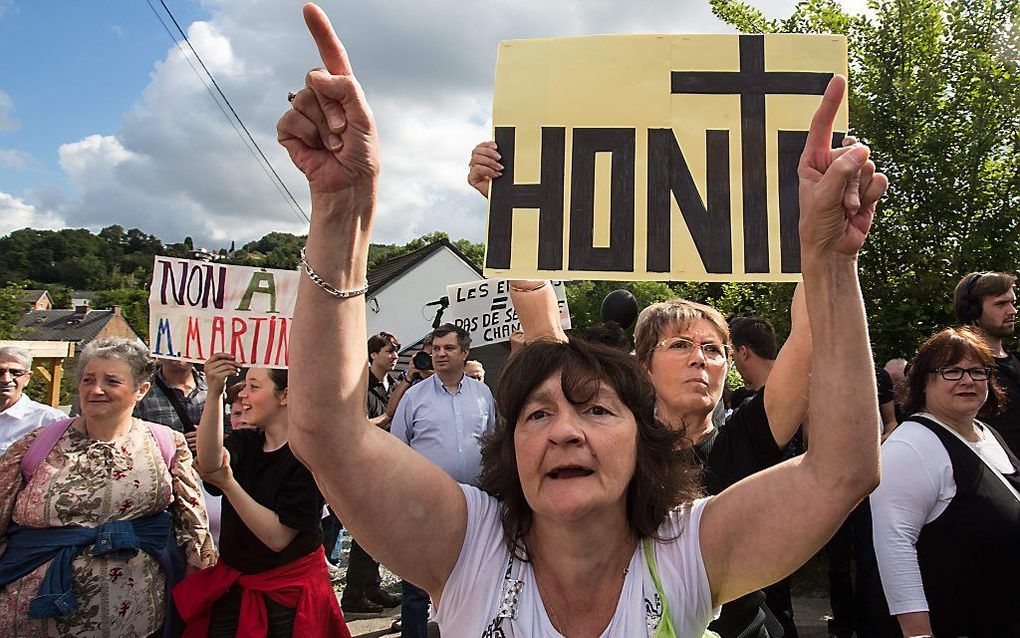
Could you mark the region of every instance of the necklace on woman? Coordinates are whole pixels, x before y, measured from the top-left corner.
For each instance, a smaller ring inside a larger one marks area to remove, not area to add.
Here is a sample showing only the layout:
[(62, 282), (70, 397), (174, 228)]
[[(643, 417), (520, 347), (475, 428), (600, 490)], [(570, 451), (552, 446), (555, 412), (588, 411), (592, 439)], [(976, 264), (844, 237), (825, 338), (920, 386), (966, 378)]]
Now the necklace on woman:
[[(532, 569), (538, 588), (539, 600), (541, 601), (554, 628), (562, 634), (565, 625), (561, 624), (560, 620), (556, 613), (552, 604), (546, 604), (545, 599), (542, 595), (542, 592), (545, 588), (536, 566), (532, 557)], [(629, 564), (622, 569), (622, 581), (625, 581), (629, 571)]]

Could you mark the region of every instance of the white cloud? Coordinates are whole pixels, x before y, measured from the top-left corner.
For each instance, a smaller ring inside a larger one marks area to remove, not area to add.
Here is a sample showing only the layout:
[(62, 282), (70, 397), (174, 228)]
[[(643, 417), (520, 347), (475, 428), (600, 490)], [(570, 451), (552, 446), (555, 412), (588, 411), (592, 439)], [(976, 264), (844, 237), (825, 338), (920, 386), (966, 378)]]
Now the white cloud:
[(16, 169), (24, 168), (28, 164), (31, 159), (29, 155), (18, 150), (14, 149), (0, 149), (0, 167)]
[[(14, 102), (7, 93), (0, 91), (0, 132), (12, 132), (20, 129), (20, 121), (13, 116), (14, 108)], [(0, 16), (2, 16), (3, 8), (3, 4), (0, 4)]]
[[(484, 10), (468, 10), (456, 0), (341, 3), (335, 0), (323, 3), (346, 46), (375, 111), (382, 140), (384, 166), (374, 241), (395, 242), (440, 229), (454, 237), (483, 238), (485, 202), (466, 184), (467, 159), (473, 145), (489, 136), (492, 78), (498, 41), (505, 39), (601, 33), (724, 32), (732, 31), (712, 16), (706, 2), (649, 1), (628, 6), (612, 0), (568, 0), (552, 3), (535, 0), (492, 0)], [(113, 135), (95, 135), (61, 146), (58, 157), (76, 192), (57, 209), (73, 225), (99, 227), (114, 223), (139, 227), (172, 242), (191, 234), (198, 244), (219, 245), (250, 240), (270, 231), (305, 232), (307, 224), (298, 219), (214, 103), (186, 59), (175, 47), (154, 65), (149, 85)], [(306, 70), (321, 63), (295, 4), (266, 0), (206, 0), (213, 16), (188, 27), (189, 38), (295, 197), (309, 212), (308, 186), (276, 142), (275, 122), (287, 107), (286, 93), (302, 85)], [(769, 15), (787, 15), (795, 0), (769, 0)], [(0, 128), (4, 121), (4, 94), (0, 93)]]
[(0, 192), (0, 236), (5, 235), (14, 230), (29, 227), (40, 229), (57, 229), (65, 226), (64, 220), (51, 211), (43, 211), (19, 198), (6, 193)]
[(92, 135), (77, 142), (62, 145), (58, 150), (60, 165), (74, 183), (84, 188), (110, 181), (114, 176), (119, 165), (136, 157), (134, 153), (126, 150), (118, 138), (111, 136)]
[(0, 0), (0, 18), (2, 18), (5, 14), (10, 13), (17, 13), (19, 8), (15, 5), (14, 0)]

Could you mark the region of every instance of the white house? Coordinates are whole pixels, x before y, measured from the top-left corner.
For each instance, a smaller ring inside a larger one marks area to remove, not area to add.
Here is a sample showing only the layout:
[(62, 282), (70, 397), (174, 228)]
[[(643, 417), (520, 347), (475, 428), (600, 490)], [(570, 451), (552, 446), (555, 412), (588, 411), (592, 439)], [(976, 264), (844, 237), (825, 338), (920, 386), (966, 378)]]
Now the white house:
[(366, 296), (367, 310), (367, 326), (369, 335), (384, 331), (394, 334), (405, 347), (413, 345), (432, 330), (432, 323), (439, 306), (426, 304), (439, 301), (446, 293), (446, 285), (481, 279), (481, 271), (459, 250), (446, 239), (432, 243), (416, 251), (386, 261), (368, 273), (369, 289)]
[[(446, 285), (482, 279), (482, 272), (463, 253), (447, 240), (443, 239), (432, 243), (416, 251), (384, 262), (368, 273), (369, 289), (366, 296), (367, 310), (367, 327), (369, 335), (384, 331), (394, 334), (402, 345), (400, 368), (408, 365), (410, 359), (421, 347), (421, 341), (430, 332), (439, 305), (435, 305), (446, 293)], [(486, 370), (486, 383), (494, 387), (509, 352), (508, 344), (496, 344), (471, 350), (471, 358), (481, 361)]]

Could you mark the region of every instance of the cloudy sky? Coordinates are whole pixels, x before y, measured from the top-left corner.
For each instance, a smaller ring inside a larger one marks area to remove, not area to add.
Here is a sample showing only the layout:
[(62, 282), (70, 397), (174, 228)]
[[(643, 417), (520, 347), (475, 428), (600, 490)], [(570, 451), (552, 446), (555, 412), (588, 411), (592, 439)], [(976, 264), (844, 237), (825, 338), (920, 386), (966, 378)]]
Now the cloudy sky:
[[(191, 234), (198, 245), (213, 247), (255, 239), (270, 231), (305, 232), (306, 227), (249, 152), (192, 68), (198, 62), (178, 51), (145, 1), (0, 0), (0, 236), (19, 228), (103, 227), (112, 224), (139, 228), (172, 242)], [(323, 5), (348, 49), (354, 68), (372, 103), (381, 132), (384, 168), (375, 242), (401, 242), (434, 230), (446, 230), (453, 238), (483, 239), (485, 202), (466, 185), (466, 163), (473, 144), (489, 137), (492, 81), (497, 43), (504, 39), (609, 33), (732, 33), (710, 13), (707, 0), (638, 1), (577, 0), (381, 1), (324, 0)], [(299, 202), (308, 211), (307, 186), (275, 140), (275, 122), (287, 106), (286, 93), (301, 86), (305, 71), (320, 62), (302, 21), (299, 2), (287, 0), (165, 0), (228, 98)], [(788, 15), (796, 0), (757, 0), (757, 5), (773, 18)], [(848, 9), (859, 10), (865, 0), (844, 0)]]

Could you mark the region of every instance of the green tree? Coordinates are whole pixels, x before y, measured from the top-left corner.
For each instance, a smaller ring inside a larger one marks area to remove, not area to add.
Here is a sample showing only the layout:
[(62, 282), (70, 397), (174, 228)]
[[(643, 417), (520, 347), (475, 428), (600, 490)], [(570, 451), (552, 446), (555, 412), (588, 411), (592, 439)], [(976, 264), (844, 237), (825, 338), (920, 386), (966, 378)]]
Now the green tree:
[(22, 296), (24, 285), (10, 283), (0, 289), (0, 339), (17, 339), (20, 331), (16, 326), (24, 311)]
[(861, 280), (868, 307), (873, 343), (878, 360), (911, 354), (926, 335), (951, 323), (951, 290), (964, 273), (975, 270), (1015, 270), (1020, 246), (1020, 83), (1017, 79), (1020, 52), (1020, 0), (872, 0), (870, 16), (849, 16), (834, 0), (803, 0), (787, 20), (770, 20), (741, 0), (710, 0), (715, 14), (744, 32), (842, 33), (848, 36), (850, 71), (850, 119), (854, 134), (871, 146), (876, 164), (889, 176), (891, 185), (860, 259)]
[(98, 292), (94, 300), (95, 306), (101, 309), (111, 308), (115, 306), (120, 307), (124, 318), (135, 332), (144, 340), (148, 341), (148, 320), (149, 316), (148, 303), (148, 291), (135, 288), (118, 288)]
[[(708, 284), (697, 282), (673, 282), (669, 283), (650, 281), (586, 281), (567, 281), (566, 294), (571, 316), (572, 334), (581, 336), (588, 327), (602, 322), (601, 311), (602, 302), (608, 294), (618, 289), (628, 290), (637, 299), (639, 310), (655, 303), (681, 297), (708, 303), (712, 301)], [(633, 325), (627, 329), (629, 337), (633, 338)]]

